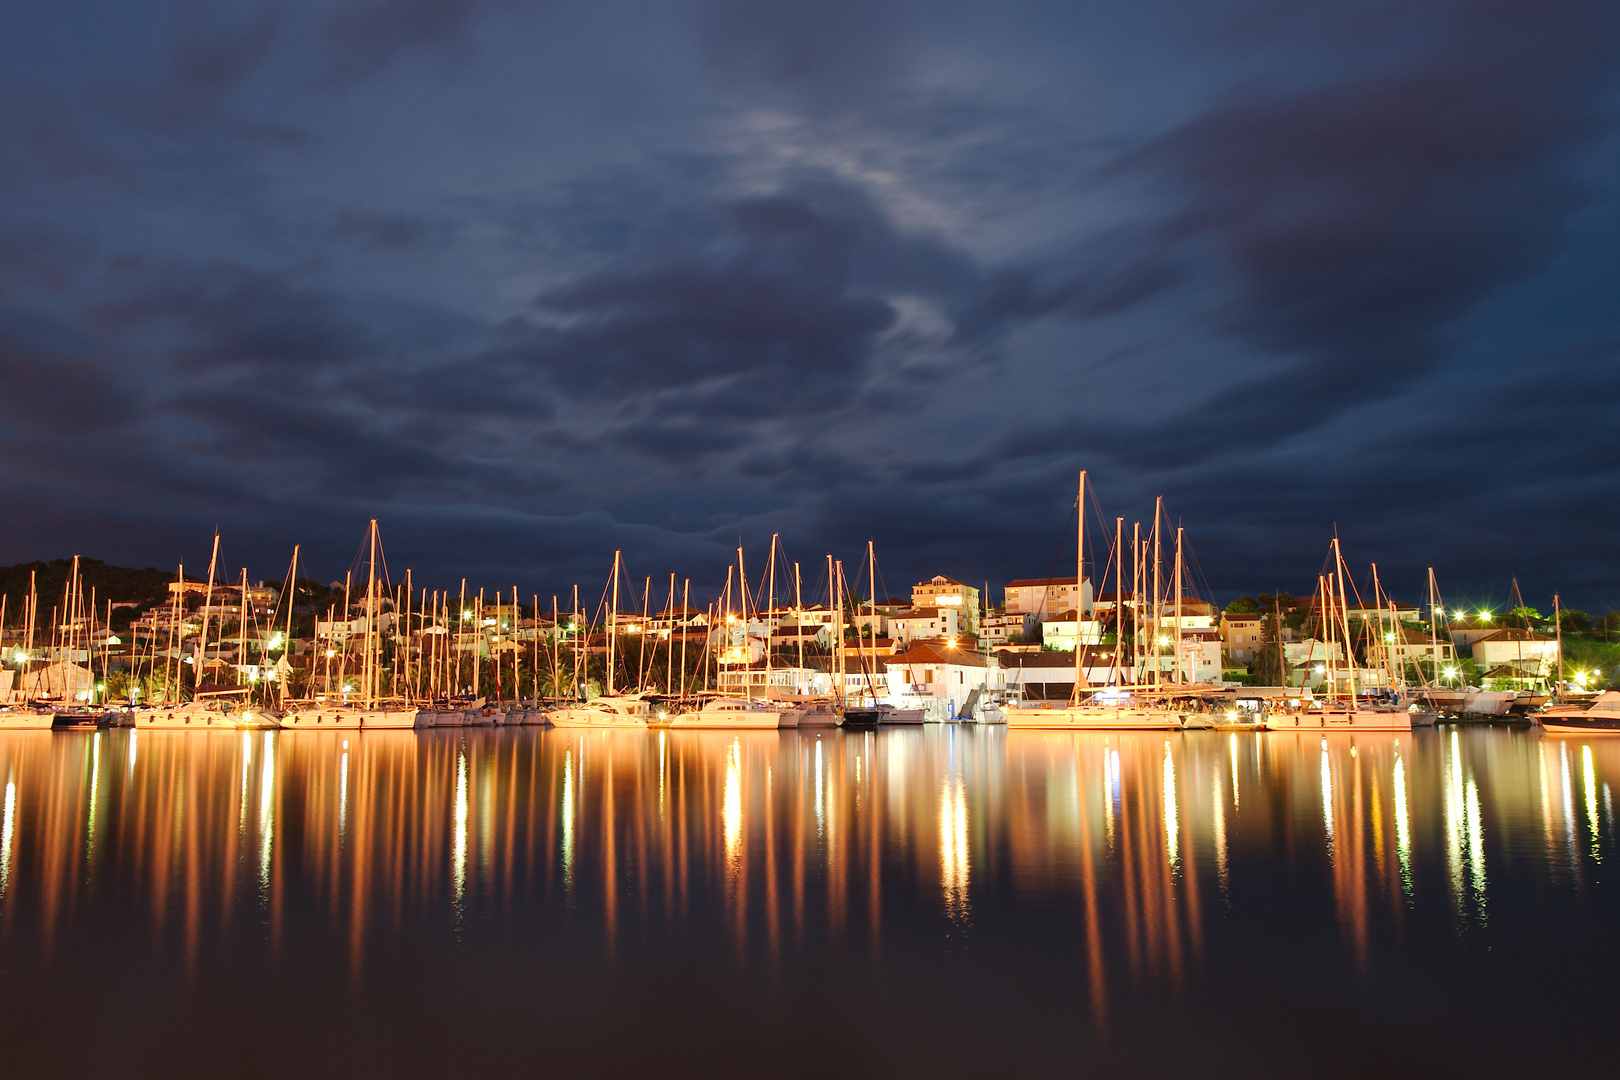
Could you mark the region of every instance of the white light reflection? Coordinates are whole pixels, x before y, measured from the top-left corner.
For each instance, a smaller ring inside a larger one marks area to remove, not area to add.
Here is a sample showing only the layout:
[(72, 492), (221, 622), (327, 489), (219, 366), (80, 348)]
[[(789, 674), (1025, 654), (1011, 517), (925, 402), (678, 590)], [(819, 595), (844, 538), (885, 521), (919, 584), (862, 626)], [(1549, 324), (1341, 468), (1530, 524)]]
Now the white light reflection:
[(1121, 813), (1122, 785), (1120, 762), (1117, 750), (1105, 750), (1105, 772), (1108, 796), (1105, 800), (1105, 820), (1106, 834), (1110, 850), (1114, 848), (1116, 818)]
[(1325, 834), (1330, 857), (1333, 853), (1334, 839), (1334, 819), (1332, 803), (1332, 780), (1330, 759), (1327, 743), (1324, 738), (1321, 745), (1320, 764), (1321, 794), (1323, 807)]
[(1212, 818), (1217, 861), (1217, 867), (1220, 890), (1224, 899), (1229, 902), (1226, 830), (1223, 786), (1219, 773), (1219, 765), (1215, 763), (1212, 767)]
[(344, 740), (342, 744), (343, 748), (340, 758), (339, 795), (339, 828), (340, 845), (346, 835), (347, 807), (347, 778), (349, 760), (348, 741)]
[(1443, 779), (1445, 790), (1444, 814), (1447, 828), (1448, 869), (1451, 877), (1454, 900), (1459, 916), (1467, 913), (1471, 896), (1473, 913), (1480, 925), (1485, 923), (1486, 884), (1482, 818), (1476, 781), (1464, 769), (1458, 732), (1452, 731), (1444, 761)]
[(239, 836), (245, 836), (246, 830), (252, 743), (252, 733), (244, 730), (242, 744), (242, 765), (240, 781), (239, 814)]
[(458, 906), (464, 894), (467, 856), (468, 789), (467, 763), (464, 748), (457, 748), (457, 768), (453, 825), (452, 877), (453, 899)]
[(733, 878), (741, 872), (741, 823), (742, 819), (740, 769), (740, 739), (734, 737), (733, 743), (726, 750), (726, 773), (722, 812), (724, 839), (728, 872)]
[(1235, 732), (1230, 734), (1231, 777), (1233, 781), (1233, 807), (1236, 811), (1240, 806), (1239, 774), (1238, 770), (1239, 762), (1239, 748), (1237, 735)]
[(658, 735), (659, 759), (659, 812), (660, 820), (664, 819), (665, 812), (666, 792), (665, 776), (666, 772), (666, 731), (660, 730)]
[(1404, 763), (1398, 752), (1395, 757), (1393, 782), (1396, 817), (1395, 821), (1398, 857), (1403, 891), (1410, 900), (1412, 892), (1410, 833)]
[(1476, 913), (1479, 922), (1483, 926), (1486, 920), (1486, 889), (1482, 818), (1477, 786), (1471, 774), (1467, 779), (1466, 790), (1465, 811), (1468, 828), (1470, 883), (1475, 895)]
[(137, 731), (131, 728), (129, 736), (129, 755), (127, 765), (129, 771), (126, 775), (126, 779), (131, 775), (137, 759)]
[(815, 745), (815, 786), (814, 790), (815, 798), (815, 807), (818, 837), (825, 837), (825, 807), (823, 783), (823, 745), (818, 735)]
[(1164, 746), (1163, 773), (1163, 791), (1167, 857), (1173, 873), (1177, 870), (1179, 865), (1179, 825), (1174, 764), (1170, 741), (1166, 740)]
[(1599, 844), (1600, 834), (1600, 825), (1597, 806), (1596, 781), (1592, 751), (1590, 747), (1583, 745), (1582, 752), (1587, 818), (1592, 843), (1591, 852), (1595, 861), (1601, 862), (1601, 852)]
[(1575, 809), (1568, 744), (1561, 740), (1559, 744), (1561, 783), (1566, 845), (1569, 867), (1572, 873), (1579, 873), (1575, 855), (1574, 822)]
[(3, 808), (0, 812), (0, 897), (4, 897), (9, 883), (13, 838), (15, 826), (15, 784), (13, 779), (8, 777), (5, 792)]
[(571, 750), (565, 750), (561, 814), (562, 828), (562, 854), (564, 887), (571, 890), (573, 882), (574, 836), (575, 816), (574, 812), (573, 769)]
[(260, 785), (259, 827), (260, 832), (259, 871), (261, 895), (268, 898), (269, 875), (274, 829), (273, 783), (274, 777), (274, 753), (275, 745), (273, 732), (266, 730), (263, 735), (263, 760), (261, 768)]

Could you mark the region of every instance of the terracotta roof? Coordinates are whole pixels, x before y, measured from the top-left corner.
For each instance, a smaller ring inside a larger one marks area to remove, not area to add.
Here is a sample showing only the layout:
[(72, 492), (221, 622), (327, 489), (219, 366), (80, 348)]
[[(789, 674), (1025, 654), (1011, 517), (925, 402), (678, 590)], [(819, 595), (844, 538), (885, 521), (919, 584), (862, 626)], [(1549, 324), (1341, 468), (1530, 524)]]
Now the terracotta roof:
[(1519, 628), (1503, 628), (1481, 639), (1477, 643), (1505, 641), (1542, 642), (1553, 642), (1555, 638)]
[(1077, 582), (1074, 576), (1056, 577), (1044, 579), (1019, 579), (1008, 582), (1006, 588), (1046, 587), (1064, 585), (1073, 585)]
[(886, 658), (885, 662), (888, 666), (923, 664), (953, 664), (958, 666), (977, 667), (987, 667), (986, 659), (975, 652), (950, 648), (924, 643), (916, 643), (905, 651)]

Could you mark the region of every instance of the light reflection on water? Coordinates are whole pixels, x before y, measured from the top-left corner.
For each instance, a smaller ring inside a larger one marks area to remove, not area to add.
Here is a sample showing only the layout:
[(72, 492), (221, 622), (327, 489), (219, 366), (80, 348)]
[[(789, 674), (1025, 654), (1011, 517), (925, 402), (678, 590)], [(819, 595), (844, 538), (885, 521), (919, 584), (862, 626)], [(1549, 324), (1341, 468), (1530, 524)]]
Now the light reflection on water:
[[(1242, 949), (1283, 947), (1264, 928), (1325, 926), (1346, 971), (1366, 979), (1416, 925), (1438, 926), (1464, 943), (1493, 929), (1495, 906), (1552, 888), (1585, 897), (1613, 843), (1610, 777), (1620, 769), (1620, 741), (1585, 744), (1502, 730), (1384, 735), (1065, 733), (934, 727), (873, 733), (636, 731), (284, 732), (9, 732), (0, 737), (0, 959), (7, 970), (50, 970), (54, 942), (113, 917), (140, 927), (154, 979), (167, 963), (203, 985), (212, 954), (271, 969), (288, 948), (333, 959), (361, 995), (369, 967), (466, 934), (527, 935), (549, 926), (615, 965), (635, 965), (640, 949), (717, 949), (742, 970), (766, 970), (779, 981), (845, 947), (885, 964), (974, 947), (981, 939), (1067, 986), (1098, 1033), (1139, 1002), (1223, 977), (1211, 950), (1228, 948), (1243, 923)], [(1038, 924), (1039, 941), (1016, 936)]]

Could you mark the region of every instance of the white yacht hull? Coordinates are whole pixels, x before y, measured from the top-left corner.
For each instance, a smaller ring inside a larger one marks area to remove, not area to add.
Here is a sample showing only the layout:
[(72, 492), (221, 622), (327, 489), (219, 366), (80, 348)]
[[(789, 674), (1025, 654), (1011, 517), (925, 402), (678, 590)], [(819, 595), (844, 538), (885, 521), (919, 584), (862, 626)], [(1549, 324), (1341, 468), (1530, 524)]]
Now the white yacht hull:
[(55, 715), (51, 710), (37, 710), (24, 707), (0, 709), (0, 730), (49, 730), (52, 726)]
[(1178, 730), (1182, 725), (1177, 715), (1156, 710), (1124, 708), (1094, 708), (1066, 706), (1054, 708), (1008, 708), (1003, 710), (1006, 725), (1010, 728), (1101, 730)]
[(1270, 714), (1266, 721), (1267, 729), (1275, 731), (1410, 731), (1413, 726), (1411, 716), (1406, 710), (1351, 710), (1328, 709)]
[(761, 710), (745, 710), (707, 714), (700, 712), (677, 714), (668, 718), (668, 725), (673, 728), (735, 729), (777, 729), (780, 725), (780, 713)]
[(358, 710), (334, 709), (315, 710), (288, 712), (281, 719), (281, 729), (286, 730), (309, 729), (320, 730), (359, 730), (362, 725), (362, 713)]
[(418, 710), (411, 708), (392, 710), (370, 710), (361, 712), (361, 727), (365, 729), (410, 729), (418, 726)]
[(647, 721), (643, 718), (596, 709), (586, 706), (560, 708), (549, 715), (552, 726), (558, 728), (647, 728)]

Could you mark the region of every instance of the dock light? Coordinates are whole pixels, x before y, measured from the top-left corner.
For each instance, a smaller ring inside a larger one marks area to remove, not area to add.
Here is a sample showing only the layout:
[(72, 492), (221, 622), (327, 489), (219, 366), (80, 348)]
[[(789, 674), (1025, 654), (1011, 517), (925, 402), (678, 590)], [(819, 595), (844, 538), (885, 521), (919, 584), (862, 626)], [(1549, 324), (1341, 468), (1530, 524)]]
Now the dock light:
[(1443, 672), (1444, 677), (1448, 679), (1452, 679), (1456, 677), (1457, 672), (1454, 667), (1446, 667)]
[(14, 661), (20, 665), (26, 662), (27, 658), (27, 654), (23, 649), (18, 649), (14, 654)]
[(1482, 610), (1479, 616), (1482, 621), (1490, 621), (1492, 614), (1486, 610)]

